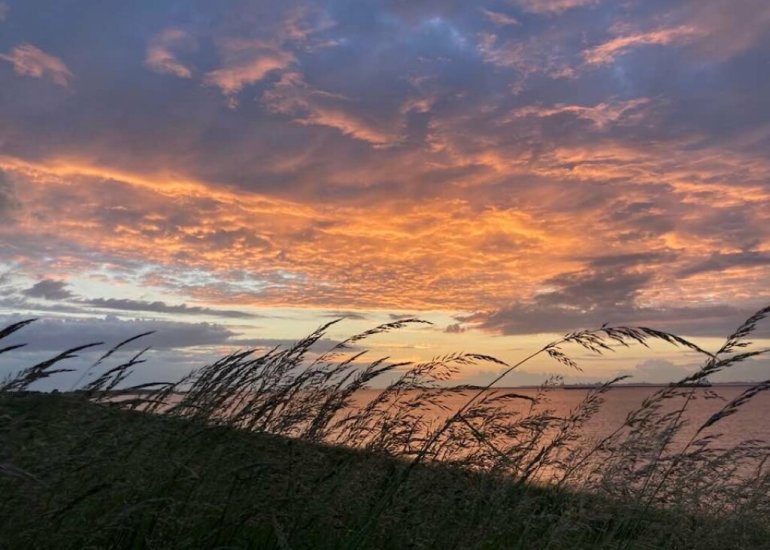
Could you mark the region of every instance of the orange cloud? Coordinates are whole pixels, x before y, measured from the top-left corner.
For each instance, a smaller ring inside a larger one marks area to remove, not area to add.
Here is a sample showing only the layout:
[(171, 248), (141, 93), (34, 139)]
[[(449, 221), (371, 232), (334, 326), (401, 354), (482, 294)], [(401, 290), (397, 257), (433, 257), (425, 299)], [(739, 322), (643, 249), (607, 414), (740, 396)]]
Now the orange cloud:
[[(770, 196), (762, 184), (770, 173), (770, 162), (717, 148), (694, 150), (685, 142), (658, 147), (615, 143), (608, 137), (588, 143), (559, 146), (538, 155), (511, 155), (495, 133), (480, 139), (462, 131), (463, 117), (432, 126), (432, 138), (443, 146), (431, 151), (395, 156), (381, 171), (417, 180), (429, 173), (426, 160), (448, 171), (481, 166), (453, 179), (443, 178), (442, 193), (411, 200), (386, 192), (366, 201), (326, 201), (296, 193), (289, 200), (215, 185), (170, 171), (140, 174), (120, 171), (74, 157), (35, 163), (1, 156), (0, 166), (15, 183), (16, 221), (0, 229), (0, 241), (16, 243), (6, 257), (32, 272), (64, 276), (109, 266), (141, 287), (156, 287), (214, 304), (337, 308), (469, 311), (492, 308), (507, 300), (527, 300), (548, 290), (548, 281), (609, 258), (631, 258), (642, 249), (653, 263), (631, 267), (644, 275), (644, 288), (634, 288), (631, 297), (647, 304), (688, 303), (707, 289), (709, 276), (699, 267), (691, 269), (692, 286), (684, 285), (682, 273), (716, 251), (722, 254), (716, 267), (729, 274), (730, 285), (713, 285), (708, 292), (715, 301), (762, 295), (763, 250), (770, 250), (770, 236), (765, 233)], [(606, 131), (634, 104), (538, 107), (501, 122), (500, 136), (529, 120), (537, 121), (558, 114), (587, 120)], [(337, 178), (355, 181), (368, 175), (351, 167)], [(757, 252), (749, 256), (737, 254), (750, 240)], [(329, 194), (335, 193), (334, 183), (326, 181)], [(740, 173), (741, 187), (731, 184)]]
[[(216, 274), (222, 285), (191, 286), (192, 294), (207, 294), (265, 305), (304, 305), (400, 308), (473, 307), (479, 295), (493, 295), (508, 290), (513, 279), (523, 289), (527, 271), (543, 270), (530, 265), (541, 240), (551, 238), (552, 251), (564, 253), (569, 244), (557, 245), (557, 239), (524, 213), (494, 209), (475, 213), (467, 204), (438, 199), (395, 211), (392, 203), (372, 208), (310, 206), (260, 197), (214, 191), (204, 196), (198, 187), (137, 178), (104, 177), (104, 170), (80, 171), (77, 166), (37, 167), (3, 162), (3, 167), (26, 178), (20, 199), (26, 212), (12, 230), (17, 238), (46, 247), (59, 247), (61, 257), (68, 257), (64, 249), (72, 246), (98, 256), (126, 261), (139, 257), (149, 265), (165, 266), (159, 279), (174, 285), (174, 273), (199, 268)], [(234, 272), (250, 274), (245, 282), (232, 279)], [(53, 210), (67, 207), (67, 218), (56, 217)], [(565, 264), (557, 260), (546, 271), (553, 272)], [(43, 216), (50, 221), (42, 227), (35, 221)], [(67, 247), (55, 235), (66, 235)], [(256, 291), (258, 280), (267, 286)]]
[[(188, 17), (171, 8), (136, 12), (135, 20), (158, 32), (137, 47), (136, 36), (106, 31), (125, 24), (107, 7), (96, 7), (90, 21), (101, 23), (85, 42), (57, 35), (44, 17), (29, 16), (29, 29), (5, 25), (11, 45), (46, 35), (45, 43), (60, 44), (78, 78), (78, 89), (62, 94), (31, 78), (9, 78), (0, 111), (0, 265), (23, 277), (80, 278), (78, 297), (121, 281), (134, 301), (196, 301), (264, 306), (351, 309), (446, 310), (454, 315), (511, 306), (496, 325), (541, 331), (558, 311), (569, 311), (574, 323), (597, 320), (607, 312), (660, 314), (662, 320), (697, 303), (757, 302), (765, 295), (770, 259), (770, 165), (766, 74), (756, 71), (767, 37), (767, 1), (752, 0), (729, 6), (722, 0), (701, 0), (655, 7), (640, 1), (617, 6), (593, 0), (515, 0), (484, 5), (459, 2), (383, 2), (369, 10), (333, 10), (326, 5), (288, 4), (264, 11), (245, 1), (226, 8), (210, 2)], [(74, 77), (64, 62), (26, 43), (0, 57), (0, 69), (68, 86)], [(238, 112), (221, 112), (223, 99), (232, 108), (245, 98)], [(619, 56), (651, 44), (645, 56)], [(154, 72), (180, 78), (162, 80)]]
[(219, 88), (224, 94), (232, 99), (244, 86), (260, 81), (271, 71), (283, 69), (289, 66), (294, 60), (294, 56), (290, 53), (281, 49), (272, 43), (261, 40), (233, 39), (224, 39), (221, 44), (220, 51), (224, 62), (221, 67), (207, 73), (204, 79), (205, 83)]

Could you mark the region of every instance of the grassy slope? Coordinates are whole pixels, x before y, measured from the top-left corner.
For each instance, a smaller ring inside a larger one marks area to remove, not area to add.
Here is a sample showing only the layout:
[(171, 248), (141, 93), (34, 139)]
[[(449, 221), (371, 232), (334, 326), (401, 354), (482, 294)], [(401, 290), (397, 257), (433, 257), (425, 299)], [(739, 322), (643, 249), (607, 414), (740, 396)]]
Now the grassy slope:
[(0, 394), (0, 464), (12, 465), (33, 474), (39, 481), (0, 475), (0, 546), (12, 548), (156, 547), (323, 548), (422, 548), (567, 548), (596, 547), (619, 548), (695, 547), (702, 548), (758, 548), (768, 545), (767, 532), (752, 525), (705, 522), (673, 513), (639, 512), (635, 507), (581, 495), (516, 485), (487, 475), (477, 475), (445, 467), (422, 467), (414, 471), (386, 507), (379, 506), (404, 468), (404, 463), (387, 458), (225, 428), (217, 428), (95, 405), (76, 397)]

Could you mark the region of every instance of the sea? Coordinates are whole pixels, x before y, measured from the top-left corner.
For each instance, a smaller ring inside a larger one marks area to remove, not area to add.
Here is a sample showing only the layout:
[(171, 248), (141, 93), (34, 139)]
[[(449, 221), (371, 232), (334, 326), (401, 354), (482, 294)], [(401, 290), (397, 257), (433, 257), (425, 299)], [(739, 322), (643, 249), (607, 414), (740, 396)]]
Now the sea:
[[(719, 434), (719, 446), (732, 447), (746, 440), (758, 440), (770, 443), (770, 390), (756, 395), (733, 414), (723, 418), (703, 433), (708, 434)], [(639, 408), (644, 400), (660, 390), (660, 386), (619, 386), (612, 387), (603, 396), (603, 402), (597, 412), (582, 426), (583, 436), (589, 439), (599, 439), (610, 434), (623, 424), (629, 413)], [(752, 386), (736, 384), (687, 388), (683, 391), (692, 392), (684, 416), (686, 424), (676, 436), (675, 442), (688, 441), (698, 428), (712, 416)], [(585, 399), (590, 390), (586, 388), (555, 387), (546, 392), (538, 410), (548, 409), (556, 416), (567, 416)], [(434, 409), (429, 413), (436, 415), (436, 421), (461, 408), (475, 392), (464, 392), (443, 397), (442, 402), (447, 407), (445, 411)], [(506, 407), (525, 415), (531, 406), (525, 399), (509, 400)], [(502, 388), (498, 392), (511, 392), (534, 398), (540, 391), (536, 388)], [(360, 391), (356, 398), (357, 403), (363, 403), (377, 396), (380, 390), (371, 389)], [(670, 410), (681, 406), (682, 398), (665, 401), (663, 409)]]

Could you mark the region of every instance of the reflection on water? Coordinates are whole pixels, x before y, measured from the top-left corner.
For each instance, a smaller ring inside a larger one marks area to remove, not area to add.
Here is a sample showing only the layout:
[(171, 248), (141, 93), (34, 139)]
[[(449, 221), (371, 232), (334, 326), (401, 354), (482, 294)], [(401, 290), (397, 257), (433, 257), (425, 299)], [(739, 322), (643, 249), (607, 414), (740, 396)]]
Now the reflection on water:
[[(767, 420), (770, 415), (770, 392), (758, 394), (735, 414), (723, 419), (706, 433), (720, 434), (720, 446), (731, 447), (748, 439), (770, 441), (770, 424)], [(660, 388), (655, 386), (615, 386), (604, 395), (604, 402), (596, 413), (583, 427), (584, 436), (589, 439), (597, 439), (607, 436), (622, 425), (628, 413), (639, 408), (644, 400)], [(739, 395), (749, 387), (744, 384), (686, 389), (693, 392), (685, 414), (688, 425), (676, 436), (678, 441), (687, 440), (713, 414), (721, 409), (726, 403)], [(567, 416), (586, 396), (589, 390), (555, 388), (545, 393), (546, 401), (538, 406), (538, 410), (549, 409), (557, 416)], [(472, 392), (444, 396), (443, 401), (450, 413), (460, 409), (473, 394)], [(379, 390), (372, 389), (357, 392), (356, 404), (362, 404), (379, 395)], [(508, 408), (525, 415), (529, 410), (529, 403), (523, 400), (508, 401)], [(534, 388), (510, 388), (517, 393), (534, 398), (538, 391)], [(432, 408), (431, 412), (439, 420), (446, 417), (447, 412)], [(682, 400), (671, 400), (664, 406), (669, 410), (681, 405)]]
[[(720, 447), (732, 447), (746, 440), (770, 441), (770, 392), (765, 392), (757, 395), (736, 413), (721, 420), (704, 433), (719, 434)], [(644, 400), (660, 389), (660, 386), (614, 386), (603, 395), (603, 402), (596, 413), (582, 427), (584, 438), (590, 440), (599, 439), (610, 434), (621, 426), (629, 413), (639, 408)], [(687, 442), (692, 435), (710, 416), (718, 411), (729, 401), (738, 396), (751, 386), (738, 384), (691, 388), (683, 390), (692, 393), (684, 417), (686, 425), (676, 436), (674, 442)], [(578, 407), (590, 390), (555, 387), (540, 395), (542, 400), (535, 408), (534, 412), (548, 410), (555, 416), (565, 416)], [(476, 392), (465, 391), (443, 395), (441, 401), (445, 408), (424, 406), (420, 411), (423, 420), (436, 426), (462, 407)], [(378, 389), (357, 390), (352, 401), (353, 408), (364, 407), (382, 392)], [(523, 400), (508, 400), (505, 405), (512, 411), (525, 415), (533, 412), (530, 402)], [(525, 396), (535, 398), (540, 390), (536, 388), (501, 388), (493, 391), (504, 392), (510, 391)], [(682, 398), (664, 401), (663, 412), (681, 407)], [(178, 403), (181, 397), (176, 395), (167, 400), (168, 406)]]
[[(674, 498), (679, 488), (696, 484), (713, 488), (708, 498), (717, 498), (724, 485), (749, 487), (764, 475), (768, 448), (763, 444), (743, 444), (749, 440), (770, 442), (770, 424), (764, 421), (770, 411), (770, 393), (760, 393), (734, 413), (725, 417), (693, 438), (701, 425), (751, 386), (736, 385), (669, 389), (667, 399), (645, 402), (666, 388), (650, 386), (615, 386), (601, 394), (599, 406), (585, 398), (598, 395), (586, 389), (550, 388), (508, 388), (482, 393), (476, 404), (490, 398), (481, 408), (463, 410), (463, 417), (452, 416), (478, 393), (472, 390), (427, 392), (409, 389), (393, 394), (374, 389), (357, 391), (346, 408), (327, 408), (329, 394), (269, 392), (251, 393), (234, 400), (227, 398), (209, 405), (174, 394), (159, 411), (207, 419), (249, 429), (431, 461), (449, 461), (462, 466), (514, 476), (521, 479), (547, 483), (564, 483), (596, 490), (651, 491), (650, 499)], [(630, 413), (643, 410), (630, 427), (624, 425)], [(516, 394), (516, 398), (494, 401), (493, 396)], [(244, 399), (258, 404), (244, 407)]]

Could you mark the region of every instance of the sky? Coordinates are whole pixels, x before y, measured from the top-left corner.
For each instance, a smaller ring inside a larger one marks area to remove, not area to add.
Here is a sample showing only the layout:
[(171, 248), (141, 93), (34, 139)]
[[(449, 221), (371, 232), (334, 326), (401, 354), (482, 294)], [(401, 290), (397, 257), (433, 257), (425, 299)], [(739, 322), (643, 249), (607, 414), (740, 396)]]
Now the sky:
[[(156, 330), (146, 379), (172, 378), (236, 347), (286, 344), (334, 318), (346, 318), (329, 332), (328, 343), (395, 318), (418, 317), (432, 322), (371, 341), (372, 352), (413, 361), (452, 351), (479, 351), (512, 361), (567, 331), (613, 324), (646, 325), (687, 336), (712, 349), (747, 316), (770, 301), (770, 3), (765, 0), (533, 0), (229, 1), (186, 1), (0, 0), (0, 325), (31, 317), (40, 319), (16, 336), (30, 344), (0, 366), (8, 370), (84, 341), (115, 342), (146, 330)], [(696, 368), (696, 358), (681, 351), (654, 348), (595, 358), (580, 354), (582, 373), (543, 360), (526, 365), (509, 383), (533, 384), (552, 372), (578, 382), (631, 374), (635, 381), (668, 381)], [(770, 364), (750, 362), (725, 374), (723, 380), (769, 379)], [(457, 380), (482, 383), (496, 374), (495, 367), (468, 367)], [(761, 326), (758, 338), (770, 338), (770, 329)]]

